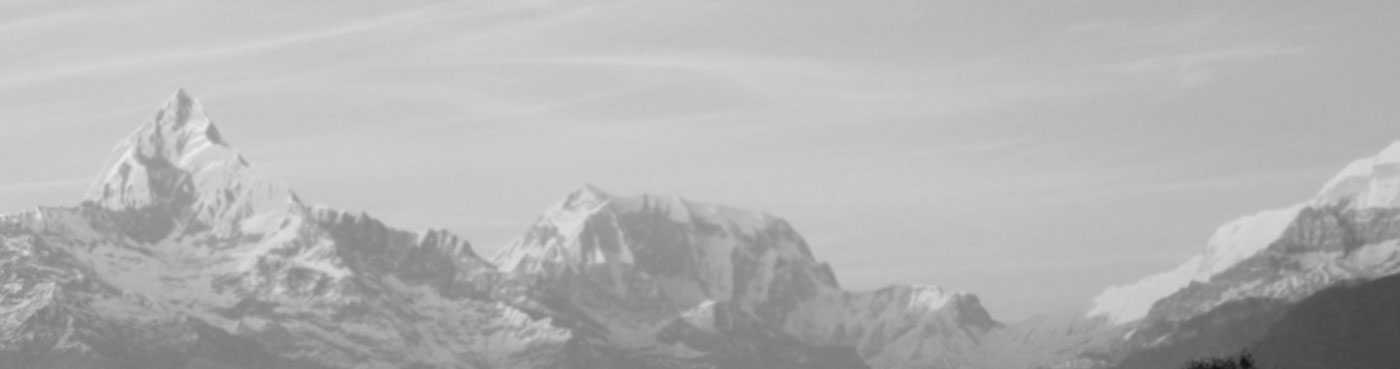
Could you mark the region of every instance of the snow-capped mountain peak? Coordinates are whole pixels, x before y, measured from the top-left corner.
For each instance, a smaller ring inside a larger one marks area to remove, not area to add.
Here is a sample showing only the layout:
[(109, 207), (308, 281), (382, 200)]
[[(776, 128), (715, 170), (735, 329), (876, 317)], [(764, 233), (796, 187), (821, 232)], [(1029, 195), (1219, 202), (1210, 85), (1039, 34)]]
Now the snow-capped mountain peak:
[(1345, 169), (1329, 180), (1313, 201), (1316, 204), (1337, 203), (1343, 201), (1350, 201), (1350, 205), (1357, 208), (1386, 208), (1400, 206), (1400, 142), (1395, 142), (1375, 156), (1356, 160), (1349, 164)]
[(161, 107), (153, 118), (144, 124), (117, 146), (98, 180), (91, 188), (86, 198), (88, 202), (110, 210), (152, 211), (172, 217), (197, 221), (219, 233), (233, 231), (239, 221), (259, 214), (296, 208), (300, 201), (285, 185), (267, 179), (258, 174), (243, 157), (226, 142), (199, 102), (182, 89), (178, 91)]
[(225, 160), (242, 161), (237, 153), (223, 140), (217, 128), (205, 113), (200, 103), (181, 88), (157, 112), (153, 119), (145, 123), (118, 145), (102, 179), (94, 189), (93, 197), (102, 198), (102, 190), (109, 190), (103, 185), (114, 184), (110, 181), (121, 175), (122, 164), (154, 164), (157, 160), (174, 167), (189, 168)]

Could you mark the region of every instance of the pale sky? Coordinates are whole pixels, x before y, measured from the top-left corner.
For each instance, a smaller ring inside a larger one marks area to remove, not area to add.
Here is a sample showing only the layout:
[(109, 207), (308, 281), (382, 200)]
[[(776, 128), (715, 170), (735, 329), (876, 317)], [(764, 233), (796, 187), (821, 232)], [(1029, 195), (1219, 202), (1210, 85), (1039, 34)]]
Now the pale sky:
[(671, 194), (768, 212), (789, 220), (849, 288), (864, 289), (897, 283), (928, 283), (979, 294), (996, 319), (1013, 320), (1037, 313), (1083, 306), (1103, 288), (1169, 269), (1200, 250), (1216, 226), (1240, 215), (1302, 201), (1353, 158), (1371, 155), (1400, 135), (1400, 5), (1393, 1), (1300, 2), (1282, 1), (589, 0), (397, 1), (0, 1), (0, 213), (77, 203), (111, 148), (180, 86), (199, 98), (226, 138), (262, 171), (291, 185), (305, 201), (373, 214), (405, 229), (448, 228), (468, 238), (487, 257), (522, 231), (548, 206), (587, 182), (617, 194)]

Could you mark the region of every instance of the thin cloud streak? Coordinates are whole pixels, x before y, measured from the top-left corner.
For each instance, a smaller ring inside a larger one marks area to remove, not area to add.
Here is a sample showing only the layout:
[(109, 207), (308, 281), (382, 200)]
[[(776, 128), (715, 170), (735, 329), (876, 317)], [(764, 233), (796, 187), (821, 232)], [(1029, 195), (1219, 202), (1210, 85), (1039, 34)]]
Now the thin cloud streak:
[(407, 23), (412, 20), (422, 19), (435, 13), (433, 8), (424, 8), (345, 25), (323, 29), (307, 31), (280, 37), (200, 50), (186, 51), (168, 51), (126, 56), (86, 63), (24, 73), (19, 77), (0, 79), (0, 88), (19, 88), (47, 81), (72, 78), (84, 75), (107, 73), (140, 68), (154, 68), (175, 64), (217, 59), (234, 58), (296, 45), (355, 34)]
[(1131, 73), (1148, 72), (1205, 66), (1213, 64), (1219, 64), (1239, 62), (1270, 57), (1298, 54), (1306, 50), (1301, 47), (1280, 45), (1276, 44), (1266, 44), (1243, 47), (1151, 56), (1143, 59), (1109, 66), (1104, 69), (1112, 72)]
[(1299, 54), (1307, 51), (1302, 47), (1271, 43), (1258, 45), (1170, 54), (1154, 55), (1131, 61), (1107, 65), (1101, 69), (1105, 73), (1146, 78), (1151, 80), (1164, 81), (1182, 88), (1190, 88), (1202, 86), (1215, 80), (1225, 66)]

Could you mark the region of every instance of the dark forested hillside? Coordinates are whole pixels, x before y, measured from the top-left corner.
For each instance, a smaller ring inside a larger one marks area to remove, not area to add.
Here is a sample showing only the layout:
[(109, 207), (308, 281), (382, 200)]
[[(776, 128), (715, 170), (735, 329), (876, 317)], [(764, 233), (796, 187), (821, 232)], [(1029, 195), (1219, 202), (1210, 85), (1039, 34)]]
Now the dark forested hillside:
[(1315, 368), (1342, 369), (1385, 369), (1400, 368), (1400, 274), (1367, 282), (1329, 288), (1306, 299), (1287, 312), (1251, 350), (1261, 366), (1274, 369)]

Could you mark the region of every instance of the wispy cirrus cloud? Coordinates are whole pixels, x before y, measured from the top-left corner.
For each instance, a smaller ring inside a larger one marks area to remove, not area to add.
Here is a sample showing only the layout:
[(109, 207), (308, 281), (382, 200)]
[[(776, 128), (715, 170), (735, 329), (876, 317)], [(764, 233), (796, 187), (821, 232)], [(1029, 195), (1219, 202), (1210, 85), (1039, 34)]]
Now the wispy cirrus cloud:
[[(345, 36), (413, 22), (436, 14), (437, 8), (430, 7), (405, 11), (362, 21), (348, 23), (332, 27), (302, 31), (269, 38), (217, 46), (187, 50), (176, 49), (129, 54), (85, 61), (81, 63), (53, 67), (0, 78), (0, 88), (15, 88), (46, 81), (59, 80), (85, 75), (108, 73), (127, 69), (144, 68), (154, 68), (188, 62), (232, 58), (317, 41)], [(29, 26), (37, 26), (55, 22), (70, 22), (81, 13), (51, 15), (48, 22), (36, 22)]]
[(1241, 62), (1279, 56), (1296, 54), (1306, 51), (1301, 47), (1278, 44), (1264, 44), (1230, 48), (1196, 51), (1181, 53), (1154, 55), (1142, 59), (1108, 66), (1107, 70), (1127, 73), (1156, 71), (1206, 66), (1217, 64)]
[(1167, 82), (1183, 88), (1197, 87), (1211, 82), (1222, 69), (1230, 65), (1257, 61), (1272, 58), (1293, 55), (1305, 52), (1306, 48), (1280, 43), (1262, 44), (1174, 53), (1150, 55), (1139, 59), (1107, 65), (1101, 70), (1111, 74), (1140, 76), (1154, 80)]

